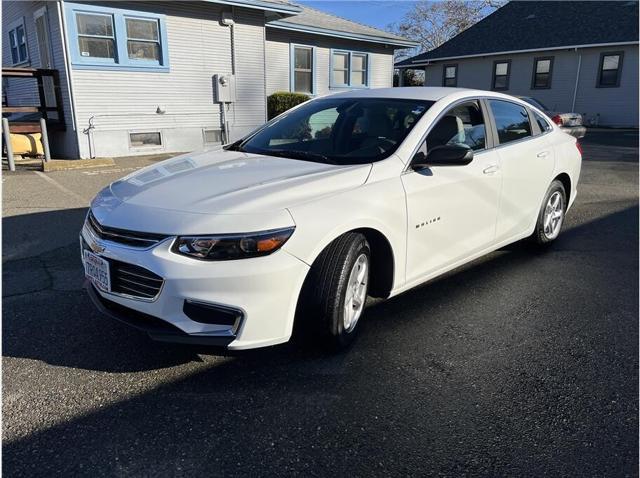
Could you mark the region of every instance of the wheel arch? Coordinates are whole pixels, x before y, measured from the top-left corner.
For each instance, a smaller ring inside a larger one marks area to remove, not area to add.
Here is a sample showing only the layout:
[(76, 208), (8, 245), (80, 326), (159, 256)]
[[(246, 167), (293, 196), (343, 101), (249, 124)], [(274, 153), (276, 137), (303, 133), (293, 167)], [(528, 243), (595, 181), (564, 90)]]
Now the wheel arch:
[(371, 269), (369, 283), (369, 295), (379, 298), (388, 298), (393, 288), (395, 268), (395, 262), (394, 253), (391, 244), (386, 236), (377, 229), (367, 227), (353, 230), (347, 232), (355, 232), (363, 234), (368, 241), (371, 251)]
[(371, 251), (371, 268), (369, 286), (369, 295), (379, 298), (388, 298), (394, 286), (396, 261), (394, 251), (390, 241), (385, 234), (375, 227), (367, 226), (361, 226), (343, 230), (325, 243), (324, 247), (321, 247), (310, 262), (311, 266), (315, 263), (322, 252), (332, 245), (334, 241), (345, 234), (352, 233), (359, 233), (363, 235), (369, 244)]
[(565, 190), (566, 198), (566, 202), (568, 206), (570, 203), (572, 192), (572, 188), (571, 190), (572, 185), (570, 176), (566, 172), (562, 172), (555, 177), (553, 181), (557, 180), (562, 183)]

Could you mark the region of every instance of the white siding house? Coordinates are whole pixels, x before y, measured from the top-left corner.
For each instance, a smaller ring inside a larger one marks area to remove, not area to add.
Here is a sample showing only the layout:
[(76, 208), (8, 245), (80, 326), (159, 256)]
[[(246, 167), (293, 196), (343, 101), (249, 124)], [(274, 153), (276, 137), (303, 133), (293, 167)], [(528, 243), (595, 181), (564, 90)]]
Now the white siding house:
[[(346, 88), (392, 86), (394, 49), (413, 46), (412, 42), (388, 33), (294, 5), (283, 0), (221, 0), (217, 1), (97, 2), (3, 2), (3, 35), (15, 24), (23, 24), (29, 53), (27, 59), (16, 64), (9, 39), (3, 37), (3, 66), (41, 67), (34, 13), (43, 7), (47, 13), (53, 64), (49, 66), (60, 72), (67, 129), (51, 137), (54, 154), (60, 157), (108, 157), (196, 150), (220, 144), (224, 137), (223, 107), (228, 129), (228, 140), (237, 139), (266, 121), (266, 96), (276, 91), (303, 91), (313, 96)], [(37, 95), (33, 88), (14, 80), (3, 85), (10, 105), (33, 103)], [(339, 52), (352, 62), (346, 75), (350, 84), (337, 86), (330, 82), (333, 52)], [(217, 101), (215, 79), (226, 75), (235, 98), (226, 104)], [(309, 47), (304, 73), (295, 57), (297, 43)]]

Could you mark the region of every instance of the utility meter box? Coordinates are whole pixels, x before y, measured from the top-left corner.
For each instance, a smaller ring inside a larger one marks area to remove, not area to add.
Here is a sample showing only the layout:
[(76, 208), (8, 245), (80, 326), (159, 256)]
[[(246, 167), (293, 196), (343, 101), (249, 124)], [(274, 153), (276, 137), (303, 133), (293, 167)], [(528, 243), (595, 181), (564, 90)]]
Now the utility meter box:
[(235, 76), (231, 75), (215, 74), (213, 80), (214, 78), (214, 85), (215, 101), (219, 103), (231, 103), (235, 102)]

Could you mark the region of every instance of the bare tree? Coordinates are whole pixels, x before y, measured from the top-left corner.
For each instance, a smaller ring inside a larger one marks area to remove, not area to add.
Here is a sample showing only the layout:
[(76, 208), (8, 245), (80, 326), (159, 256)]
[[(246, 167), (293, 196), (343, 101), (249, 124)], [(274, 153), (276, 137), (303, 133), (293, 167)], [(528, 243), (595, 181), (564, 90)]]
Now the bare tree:
[(417, 50), (403, 50), (399, 52), (401, 57), (411, 56), (420, 52), (432, 50), (471, 26), (504, 4), (503, 0), (474, 0), (470, 1), (452, 0), (444, 0), (440, 1), (421, 1), (416, 3), (412, 9), (405, 14), (402, 20), (387, 27), (390, 31), (421, 43)]

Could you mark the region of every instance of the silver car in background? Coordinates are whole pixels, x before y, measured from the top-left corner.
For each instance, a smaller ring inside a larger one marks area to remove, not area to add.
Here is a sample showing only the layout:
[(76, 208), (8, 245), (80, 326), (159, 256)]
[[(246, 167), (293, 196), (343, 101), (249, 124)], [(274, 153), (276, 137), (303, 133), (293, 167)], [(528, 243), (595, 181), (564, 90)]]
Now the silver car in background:
[(552, 111), (535, 98), (523, 96), (518, 97), (528, 103), (545, 112), (551, 119), (555, 123), (565, 132), (579, 139), (584, 137), (586, 133), (586, 128), (583, 124), (583, 119), (581, 114), (573, 112), (567, 113), (561, 113)]

